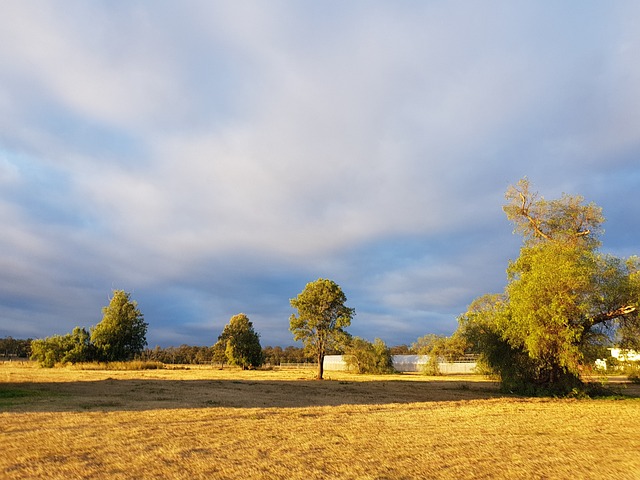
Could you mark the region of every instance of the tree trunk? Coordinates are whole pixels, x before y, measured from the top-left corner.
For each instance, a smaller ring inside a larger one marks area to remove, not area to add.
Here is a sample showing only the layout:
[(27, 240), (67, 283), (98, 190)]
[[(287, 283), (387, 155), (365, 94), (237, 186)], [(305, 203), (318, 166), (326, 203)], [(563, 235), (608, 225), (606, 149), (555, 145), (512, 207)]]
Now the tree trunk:
[(317, 380), (322, 380), (323, 378), (323, 373), (324, 369), (323, 366), (324, 354), (320, 351), (317, 358), (318, 362), (318, 367)]

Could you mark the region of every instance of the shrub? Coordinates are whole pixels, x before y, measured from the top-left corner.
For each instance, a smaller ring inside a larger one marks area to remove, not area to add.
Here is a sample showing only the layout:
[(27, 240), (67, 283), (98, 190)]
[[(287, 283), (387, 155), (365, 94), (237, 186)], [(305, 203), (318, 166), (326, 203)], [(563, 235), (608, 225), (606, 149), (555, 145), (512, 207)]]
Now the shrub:
[(354, 337), (346, 349), (345, 356), (345, 361), (349, 369), (354, 370), (358, 373), (363, 374), (367, 373), (372, 374), (385, 374), (394, 372), (391, 354), (389, 349), (381, 339), (376, 338), (373, 343), (359, 337)]

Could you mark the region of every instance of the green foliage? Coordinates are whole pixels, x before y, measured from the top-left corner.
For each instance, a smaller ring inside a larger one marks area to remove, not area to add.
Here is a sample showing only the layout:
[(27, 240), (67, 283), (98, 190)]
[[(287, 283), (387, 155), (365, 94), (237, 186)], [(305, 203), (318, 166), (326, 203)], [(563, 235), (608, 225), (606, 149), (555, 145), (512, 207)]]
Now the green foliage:
[(376, 338), (373, 343), (359, 337), (353, 337), (345, 350), (345, 362), (350, 370), (354, 370), (360, 374), (385, 374), (394, 372), (392, 357), (389, 349), (381, 339)]
[(62, 336), (56, 335), (43, 339), (36, 339), (32, 341), (31, 348), (31, 359), (37, 361), (42, 366), (48, 368), (54, 367), (56, 363), (59, 363), (64, 355), (64, 341)]
[(31, 358), (39, 362), (41, 366), (51, 368), (60, 363), (74, 363), (90, 361), (94, 358), (94, 350), (90, 342), (90, 335), (84, 328), (76, 327), (72, 333), (64, 335), (56, 335), (42, 339), (33, 340), (31, 343)]
[(290, 300), (291, 305), (299, 313), (290, 315), (290, 330), (293, 334), (295, 340), (301, 340), (309, 353), (313, 354), (318, 364), (318, 379), (323, 379), (323, 362), (325, 354), (329, 349), (344, 345), (348, 342), (349, 336), (344, 329), (350, 325), (355, 310), (346, 306), (346, 297), (342, 290), (335, 282), (325, 279), (319, 279), (306, 285), (304, 290), (295, 298)]
[(221, 359), (223, 355), (227, 362), (232, 365), (236, 365), (242, 367), (243, 369), (259, 367), (263, 362), (262, 350), (259, 340), (259, 336), (254, 330), (252, 323), (245, 314), (240, 313), (231, 318), (229, 323), (225, 326), (222, 333), (213, 348), (214, 352), (214, 358)]
[(219, 335), (218, 341), (214, 344), (212, 348), (213, 354), (212, 361), (221, 365), (221, 368), (223, 368), (225, 363), (227, 363), (226, 346), (226, 342), (221, 340)]
[(511, 281), (507, 287), (507, 293), (509, 300), (509, 321), (504, 322), (501, 327), (503, 338), (513, 346), (526, 350), (532, 358), (538, 361), (542, 369), (548, 370), (550, 375), (554, 375), (554, 370), (560, 369), (577, 373), (581, 358), (579, 346), (581, 338), (585, 330), (582, 320), (587, 318), (591, 305), (591, 297), (592, 277), (596, 260), (589, 250), (569, 245), (549, 243), (521, 249), (520, 258), (509, 266), (508, 272)]
[(90, 340), (90, 334), (85, 328), (75, 327), (71, 334), (69, 334), (70, 338), (70, 344), (71, 348), (67, 351), (62, 360), (63, 363), (76, 363), (90, 361), (94, 359), (95, 355), (95, 349)]
[(99, 359), (106, 361), (121, 361), (130, 360), (142, 353), (147, 344), (146, 335), (148, 325), (143, 319), (143, 315), (137, 307), (137, 302), (131, 300), (130, 294), (122, 290), (115, 290), (108, 306), (103, 308), (103, 320), (92, 329), (91, 336), (91, 341), (96, 348)]
[(503, 209), (525, 239), (518, 258), (508, 266), (508, 284), (503, 295), (488, 295), (478, 298), (460, 319), (459, 333), (481, 353), (481, 360), (489, 370), (498, 375), (505, 390), (523, 393), (567, 394), (581, 387), (580, 374), (586, 360), (592, 361), (592, 356), (616, 335), (624, 342), (631, 345), (640, 325), (638, 306), (640, 289), (637, 258), (633, 257), (627, 261), (599, 253), (597, 249), (600, 243), (597, 234), (604, 219), (599, 208), (593, 204), (583, 205), (583, 198), (564, 195), (561, 199), (549, 202), (530, 192), (528, 182), (523, 180), (507, 191), (508, 204)]
[(583, 340), (579, 346), (581, 358), (581, 366), (588, 372), (596, 368), (595, 360), (602, 359), (606, 359), (607, 363), (607, 370), (611, 367), (615, 366), (616, 359), (610, 356), (610, 352), (609, 348), (613, 346), (612, 340), (609, 332), (606, 326), (594, 326), (591, 330), (587, 331)]

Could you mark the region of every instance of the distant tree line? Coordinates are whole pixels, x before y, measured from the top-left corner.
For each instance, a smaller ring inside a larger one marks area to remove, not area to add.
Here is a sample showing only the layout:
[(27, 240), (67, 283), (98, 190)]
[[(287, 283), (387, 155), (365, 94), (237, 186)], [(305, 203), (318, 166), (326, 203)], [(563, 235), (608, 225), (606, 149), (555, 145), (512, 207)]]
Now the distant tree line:
[(304, 348), (292, 346), (288, 346), (283, 349), (282, 347), (278, 346), (273, 347), (271, 346), (263, 347), (263, 356), (265, 364), (276, 366), (285, 363), (309, 363), (314, 361), (313, 357), (306, 352)]
[(151, 361), (160, 362), (164, 364), (177, 364), (190, 365), (207, 364), (212, 363), (213, 357), (213, 349), (209, 346), (192, 346), (184, 344), (177, 347), (172, 346), (164, 348), (157, 346), (152, 349), (147, 349), (142, 352), (141, 359)]
[(29, 358), (31, 351), (31, 345), (32, 339), (15, 339), (10, 336), (0, 338), (0, 357), (10, 357)]
[[(214, 357), (214, 346), (193, 346), (184, 344), (177, 347), (171, 346), (163, 348), (159, 346), (149, 349), (144, 350), (141, 355), (141, 359), (151, 361), (155, 361), (167, 364), (198, 365), (213, 364), (219, 363), (229, 364), (226, 357), (221, 361)], [(289, 346), (283, 348), (279, 346), (274, 347), (270, 346), (262, 347), (262, 357), (263, 361), (262, 365), (274, 366), (278, 366), (282, 363), (299, 363), (312, 362), (313, 360), (301, 347)]]

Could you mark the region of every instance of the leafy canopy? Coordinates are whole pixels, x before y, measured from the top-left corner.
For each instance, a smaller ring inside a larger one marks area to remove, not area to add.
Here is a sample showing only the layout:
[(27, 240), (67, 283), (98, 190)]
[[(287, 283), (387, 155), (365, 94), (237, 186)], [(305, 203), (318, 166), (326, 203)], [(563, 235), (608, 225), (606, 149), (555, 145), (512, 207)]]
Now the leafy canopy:
[(143, 315), (137, 307), (137, 302), (131, 300), (130, 294), (122, 290), (115, 290), (108, 306), (102, 308), (103, 320), (93, 328), (91, 334), (91, 341), (96, 348), (101, 360), (112, 361), (120, 361), (133, 359), (136, 355), (141, 353), (147, 344), (146, 335), (148, 324), (143, 320)]

